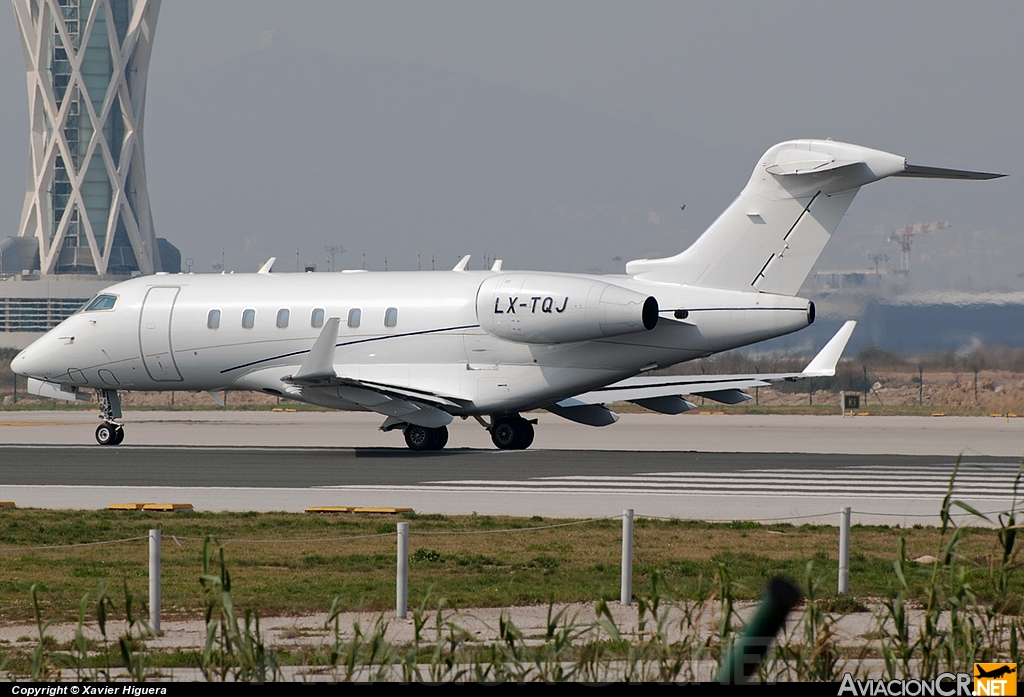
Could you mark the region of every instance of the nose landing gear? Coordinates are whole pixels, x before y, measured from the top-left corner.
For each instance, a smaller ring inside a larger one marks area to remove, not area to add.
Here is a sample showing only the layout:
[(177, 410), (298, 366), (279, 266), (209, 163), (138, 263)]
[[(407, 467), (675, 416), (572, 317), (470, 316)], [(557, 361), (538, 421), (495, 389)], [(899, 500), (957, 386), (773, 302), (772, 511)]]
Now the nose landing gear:
[(118, 445), (124, 440), (124, 430), (121, 425), (114, 423), (104, 423), (96, 428), (95, 436), (98, 443), (102, 445)]
[(101, 445), (118, 445), (122, 443), (125, 435), (123, 426), (114, 421), (122, 417), (119, 395), (116, 390), (103, 389), (98, 391), (101, 410), (100, 418), (105, 422), (98, 426), (95, 433), (96, 440)]

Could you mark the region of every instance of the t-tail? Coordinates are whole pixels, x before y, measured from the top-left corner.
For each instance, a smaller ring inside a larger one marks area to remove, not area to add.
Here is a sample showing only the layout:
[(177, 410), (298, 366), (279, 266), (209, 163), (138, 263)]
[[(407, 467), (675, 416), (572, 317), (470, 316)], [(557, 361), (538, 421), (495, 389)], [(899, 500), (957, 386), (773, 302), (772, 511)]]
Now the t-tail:
[(1005, 176), (1000, 174), (908, 165), (904, 157), (855, 145), (826, 140), (796, 140), (778, 144), (766, 151), (740, 195), (688, 250), (670, 258), (633, 260), (625, 266), (628, 274), (641, 279), (727, 289), (795, 295), (862, 185), (892, 176), (955, 179), (990, 179)]

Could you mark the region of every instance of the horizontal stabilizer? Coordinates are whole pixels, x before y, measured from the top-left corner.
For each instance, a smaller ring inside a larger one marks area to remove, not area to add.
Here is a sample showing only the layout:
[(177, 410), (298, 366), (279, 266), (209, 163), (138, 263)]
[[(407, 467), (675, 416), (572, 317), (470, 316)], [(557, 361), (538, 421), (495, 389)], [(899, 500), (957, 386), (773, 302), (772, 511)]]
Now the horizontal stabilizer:
[(856, 325), (856, 321), (847, 321), (833, 337), (813, 359), (802, 372), (804, 376), (811, 377), (834, 376), (837, 363), (846, 347)]
[(987, 180), (1005, 177), (1004, 174), (922, 166), (906, 164), (904, 170), (893, 175), (897, 177), (920, 178), (952, 179), (957, 180)]

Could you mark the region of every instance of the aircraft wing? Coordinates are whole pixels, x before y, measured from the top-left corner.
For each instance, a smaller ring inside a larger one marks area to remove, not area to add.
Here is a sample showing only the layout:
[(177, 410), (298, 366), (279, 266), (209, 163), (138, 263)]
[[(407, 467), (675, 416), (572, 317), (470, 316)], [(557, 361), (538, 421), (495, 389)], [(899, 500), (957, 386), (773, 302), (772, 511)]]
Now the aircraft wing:
[(377, 412), (388, 417), (382, 428), (387, 430), (395, 424), (410, 423), (431, 428), (447, 425), (454, 418), (443, 408), (461, 406), (454, 397), (408, 387), (363, 380), (338, 375), (335, 370), (334, 361), (340, 318), (335, 317), (328, 320), (302, 365), (290, 374), (283, 375), (287, 368), (268, 368), (251, 372), (235, 380), (235, 384), (243, 388), (267, 391), (285, 396), (294, 395), (312, 403), (335, 408), (354, 408)]
[(661, 413), (677, 414), (696, 407), (683, 397), (699, 396), (727, 404), (737, 404), (753, 398), (743, 391), (755, 387), (769, 386), (772, 382), (797, 380), (813, 377), (833, 376), (836, 365), (856, 325), (855, 321), (848, 321), (800, 373), (730, 375), (643, 376), (631, 378), (563, 400), (548, 408), (552, 412), (569, 419), (592, 425), (606, 425), (595, 421), (614, 422), (600, 412), (604, 409), (598, 405), (619, 401), (628, 401)]

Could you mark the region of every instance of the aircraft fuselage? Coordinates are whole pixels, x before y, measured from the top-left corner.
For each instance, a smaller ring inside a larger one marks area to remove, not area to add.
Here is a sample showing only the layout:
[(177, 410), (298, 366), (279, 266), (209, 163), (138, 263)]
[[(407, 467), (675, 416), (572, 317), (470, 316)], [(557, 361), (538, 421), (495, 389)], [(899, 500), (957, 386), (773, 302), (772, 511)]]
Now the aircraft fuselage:
[[(39, 340), (12, 363), (17, 372), (49, 382), (84, 388), (128, 390), (217, 390), (252, 389), (318, 402), (274, 387), (272, 383), (302, 363), (327, 318), (341, 318), (334, 360), (337, 375), (356, 380), (383, 383), (455, 398), (452, 414), (489, 414), (533, 408), (640, 373), (786, 334), (807, 326), (813, 318), (810, 302), (792, 297), (638, 281), (629, 277), (482, 271), (440, 271), (432, 272), (360, 272), (289, 274), (157, 274), (117, 284), (103, 292), (116, 298), (113, 308), (77, 312)], [(620, 288), (657, 300), (658, 319), (656, 327), (574, 341), (518, 341), (494, 336), (496, 322), (543, 321), (555, 332), (573, 322), (585, 325), (580, 313), (572, 317), (573, 291), (588, 284)], [(534, 288), (481, 295), (505, 277), (529, 275)], [(335, 399), (324, 406), (360, 408)]]

